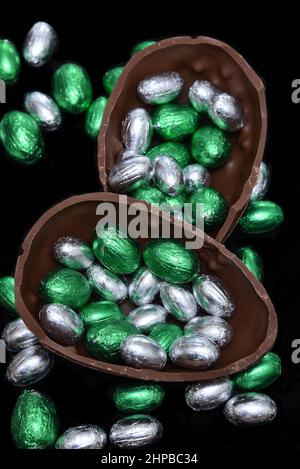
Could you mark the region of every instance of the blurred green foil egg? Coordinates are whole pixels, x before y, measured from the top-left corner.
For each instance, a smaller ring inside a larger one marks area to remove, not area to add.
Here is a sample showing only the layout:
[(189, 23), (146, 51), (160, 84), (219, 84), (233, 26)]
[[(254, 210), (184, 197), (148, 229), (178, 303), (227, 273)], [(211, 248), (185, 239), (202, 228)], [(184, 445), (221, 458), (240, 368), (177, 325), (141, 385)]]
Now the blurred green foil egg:
[(259, 363), (248, 369), (240, 372), (233, 378), (235, 386), (245, 391), (258, 390), (265, 388), (272, 384), (281, 374), (281, 360), (279, 356), (274, 353), (270, 352), (261, 359)]
[(147, 185), (139, 188), (134, 191), (130, 194), (132, 197), (137, 199), (142, 200), (150, 204), (156, 205), (160, 205), (163, 201), (164, 199), (164, 195), (160, 190), (155, 187)]
[(112, 92), (119, 78), (123, 71), (124, 67), (115, 67), (110, 69), (104, 74), (103, 79), (103, 87), (109, 96)]
[[(204, 216), (204, 227), (205, 231), (212, 231), (220, 226), (225, 221), (228, 211), (228, 207), (226, 202), (220, 193), (212, 188), (204, 186), (191, 194), (187, 200), (187, 202), (192, 204), (191, 222), (195, 224), (199, 221), (198, 217)], [(202, 211), (200, 205), (197, 204), (202, 204)]]
[(50, 272), (46, 277), (44, 277), (41, 283), (41, 296), (44, 301), (50, 303), (57, 303), (62, 304), (74, 309), (80, 308), (86, 304), (89, 299), (91, 293), (91, 289), (88, 280), (78, 271), (67, 268), (63, 268), (58, 270)]
[(136, 44), (132, 50), (131, 52), (131, 56), (132, 56), (138, 52), (139, 52), (152, 45), (156, 44), (156, 41), (148, 40), (147, 41), (143, 41)]
[(165, 142), (163, 143), (151, 148), (146, 154), (152, 161), (159, 155), (163, 155), (168, 156), (176, 160), (176, 161), (182, 169), (189, 164), (192, 160), (190, 152), (183, 144), (175, 142)]
[(163, 201), (163, 205), (164, 209), (168, 209), (171, 211), (174, 209), (182, 209), (186, 200), (186, 194), (182, 193), (173, 197), (171, 196), (165, 195), (165, 197)]
[(279, 205), (274, 202), (265, 200), (257, 200), (259, 201), (254, 201), (249, 204), (245, 212), (241, 218), (239, 224), (242, 230), (247, 233), (254, 234), (262, 234), (267, 233), (276, 229), (283, 223), (284, 219), (284, 214), (283, 210)]
[(90, 106), (92, 98), (92, 85), (87, 71), (82, 67), (74, 63), (68, 63), (59, 67), (53, 75), (52, 84), (52, 91), (56, 102), (61, 109), (72, 114), (78, 114), (86, 110)]
[(10, 84), (14, 83), (18, 78), (20, 71), (20, 57), (18, 52), (16, 48), (13, 43), (8, 40), (4, 39), (0, 39), (0, 79), (4, 81), (5, 83)]
[(236, 254), (242, 261), (251, 272), (261, 281), (263, 278), (263, 265), (262, 260), (257, 251), (252, 248), (248, 246), (244, 246), (246, 247), (240, 247), (236, 252)]
[(4, 308), (6, 309), (15, 316), (19, 315), (18, 314), (16, 310), (14, 289), (15, 283), (14, 278), (11, 276), (5, 276), (1, 278), (0, 279), (0, 305)]
[(90, 353), (97, 358), (112, 362), (116, 362), (120, 361), (119, 349), (122, 342), (130, 335), (138, 333), (138, 329), (132, 324), (125, 320), (110, 319), (112, 320), (103, 321), (96, 324), (89, 329), (87, 333), (87, 348)]
[(160, 136), (166, 140), (175, 141), (180, 141), (192, 134), (196, 131), (199, 118), (198, 113), (190, 106), (182, 104), (175, 104), (166, 104), (159, 107), (154, 111), (152, 118), (153, 127)]
[(145, 412), (149, 412), (155, 409), (160, 406), (163, 400), (165, 393), (163, 387), (157, 384), (135, 384), (137, 385), (120, 386), (116, 388), (114, 392), (113, 397), (115, 404), (119, 411), (126, 413)]
[(230, 140), (227, 134), (222, 130), (214, 126), (210, 126), (208, 125), (197, 130), (192, 137), (191, 148), (191, 152), (196, 161), (206, 167), (211, 168), (215, 168), (221, 166), (228, 159), (231, 146)]
[(101, 125), (103, 115), (107, 102), (107, 97), (101, 96), (93, 101), (86, 113), (85, 120), (85, 130), (88, 135), (92, 138), (97, 139)]
[(11, 431), (13, 439), (17, 447), (21, 449), (45, 449), (53, 446), (58, 436), (59, 426), (59, 421), (54, 403), (45, 395), (39, 392), (31, 390), (24, 390), (18, 399), (14, 408), (11, 421)]
[(148, 269), (158, 277), (168, 281), (168, 282), (178, 284), (187, 283), (193, 280), (197, 274), (199, 269), (199, 263), (198, 258), (194, 252), (185, 248), (182, 244), (174, 240), (162, 239), (157, 240), (155, 239), (149, 241), (145, 247), (143, 253), (144, 261)]
[(123, 315), (121, 310), (119, 306), (115, 303), (107, 300), (97, 301), (88, 304), (83, 307), (80, 311), (80, 317), (85, 327), (86, 328), (90, 328), (95, 324), (101, 321), (113, 319), (122, 319)]
[(29, 115), (19, 111), (11, 111), (4, 115), (0, 123), (0, 138), (7, 153), (10, 157), (23, 164), (32, 164), (38, 161), (43, 156), (44, 144), (42, 133), (37, 122)]
[(183, 335), (182, 329), (178, 325), (170, 323), (166, 323), (164, 324), (159, 324), (153, 327), (150, 332), (149, 337), (156, 341), (164, 350), (168, 353), (172, 345), (175, 341), (177, 339)]
[(96, 257), (103, 265), (116, 274), (123, 274), (121, 275), (132, 273), (136, 271), (140, 264), (141, 254), (140, 250), (136, 242), (122, 233), (118, 227), (105, 226), (94, 239), (93, 244), (93, 250)]

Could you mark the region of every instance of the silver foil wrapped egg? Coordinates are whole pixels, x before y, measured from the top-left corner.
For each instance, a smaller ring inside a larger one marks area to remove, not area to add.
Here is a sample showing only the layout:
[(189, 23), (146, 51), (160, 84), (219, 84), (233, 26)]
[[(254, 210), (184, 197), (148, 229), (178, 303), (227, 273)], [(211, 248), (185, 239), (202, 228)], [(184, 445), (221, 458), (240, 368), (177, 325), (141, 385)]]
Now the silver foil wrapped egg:
[(63, 345), (70, 345), (78, 342), (81, 340), (84, 330), (83, 324), (79, 316), (69, 307), (61, 304), (56, 304), (47, 304), (42, 307), (39, 313), (39, 317), (41, 325), (51, 339)]
[(213, 275), (207, 275), (203, 274), (196, 279), (193, 286), (193, 292), (196, 299), (201, 308), (209, 314), (214, 316), (226, 318), (231, 316), (234, 312), (235, 306), (231, 295), (226, 287), (220, 279)]
[(199, 164), (191, 164), (186, 166), (183, 170), (183, 180), (186, 192), (190, 193), (204, 186), (209, 186), (211, 178), (207, 168)]
[(140, 306), (128, 314), (127, 319), (143, 332), (150, 332), (151, 328), (158, 324), (163, 324), (166, 320), (167, 313), (165, 309), (159, 305), (151, 304), (147, 304)]
[(119, 163), (122, 161), (129, 159), (129, 158), (133, 158), (137, 156), (142, 156), (144, 155), (140, 155), (136, 150), (126, 149), (126, 148), (122, 150), (121, 150), (117, 157), (117, 163)]
[(8, 366), (6, 372), (6, 379), (13, 385), (22, 387), (31, 385), (43, 379), (50, 371), (53, 365), (53, 360), (50, 354), (40, 345), (33, 345), (22, 350), (16, 355), (14, 357)]
[(153, 444), (161, 438), (163, 432), (163, 428), (160, 422), (153, 416), (141, 414), (130, 415), (119, 420), (112, 426), (109, 434), (109, 438), (112, 445), (123, 449), (127, 448), (132, 449), (143, 447)]
[(237, 131), (243, 128), (245, 124), (245, 119), (244, 112), (241, 106), (237, 100), (232, 96), (226, 93), (218, 93), (213, 97), (211, 105), (208, 111), (209, 115), (211, 119), (216, 125), (222, 129), (232, 132)]
[(58, 41), (56, 33), (52, 26), (45, 22), (36, 22), (33, 26), (27, 35), (24, 44), (23, 49), (23, 53), (25, 61), (30, 65), (34, 67), (39, 67), (45, 64), (51, 57), (55, 50), (57, 46)]
[(218, 348), (215, 343), (208, 338), (194, 335), (189, 336), (184, 336), (176, 340), (172, 345), (169, 354), (172, 362), (179, 367), (193, 369), (205, 369), (210, 367), (218, 360), (220, 353)]
[(36, 337), (27, 327), (21, 318), (12, 321), (7, 324), (2, 333), (2, 338), (4, 341), (7, 349), (12, 352), (17, 352), (38, 343), (38, 339)]
[(105, 431), (101, 428), (95, 425), (87, 425), (81, 425), (74, 427), (72, 427), (65, 431), (57, 440), (55, 444), (55, 449), (72, 449), (70, 450), (79, 449), (102, 449), (106, 444), (107, 440), (107, 436)]
[(251, 201), (260, 200), (263, 198), (268, 190), (270, 183), (270, 171), (268, 167), (265, 162), (261, 162), (260, 168), (259, 169), (257, 181), (252, 191), (250, 198)]
[(166, 310), (173, 316), (180, 321), (185, 322), (196, 316), (198, 307), (195, 299), (193, 295), (185, 288), (178, 286), (173, 285), (166, 282), (162, 282), (160, 288), (160, 294), (161, 300)]
[(120, 353), (124, 361), (128, 364), (136, 368), (141, 368), (162, 369), (166, 364), (167, 360), (167, 356), (165, 351), (157, 342), (150, 338), (140, 334), (128, 336), (122, 343), (120, 349)]
[(149, 114), (145, 109), (141, 108), (135, 108), (128, 113), (124, 120), (122, 124), (122, 138), (124, 145), (127, 149), (135, 150), (144, 154), (147, 150), (150, 144), (152, 136), (153, 130), (151, 118)]
[(275, 402), (268, 396), (262, 393), (250, 392), (249, 393), (239, 394), (232, 397), (226, 404), (224, 408), (224, 415), (229, 421), (231, 423), (237, 426), (254, 426), (269, 423), (276, 417), (277, 409)]
[(165, 194), (172, 196), (176, 196), (183, 191), (183, 178), (182, 171), (180, 167), (176, 161), (172, 158), (168, 156), (164, 155), (158, 155), (154, 161), (154, 174), (153, 178), (156, 186), (159, 189)]
[(65, 266), (73, 269), (82, 270), (86, 269), (91, 266), (94, 260), (94, 255), (92, 250), (90, 246), (84, 241), (75, 237), (67, 236), (65, 237), (60, 237), (54, 244), (53, 250), (55, 259), (61, 264)]
[(230, 398), (232, 394), (234, 386), (232, 381), (228, 378), (220, 378), (206, 381), (205, 381), (187, 386), (185, 394), (185, 398), (187, 405), (191, 408), (196, 411), (204, 411), (213, 409), (227, 402)]
[(128, 295), (128, 291), (127, 286), (122, 279), (112, 272), (105, 268), (96, 264), (94, 264), (88, 268), (87, 273), (88, 278), (91, 286), (93, 290), (105, 299), (110, 301), (121, 302), (125, 300)]
[(125, 193), (133, 191), (138, 188), (147, 184), (153, 178), (153, 165), (150, 159), (146, 156), (137, 156), (133, 158), (127, 158), (114, 165), (109, 174), (108, 181), (110, 188), (114, 191), (120, 193)]
[(148, 303), (152, 302), (159, 291), (160, 283), (159, 279), (151, 272), (147, 268), (141, 267), (133, 277), (129, 286), (129, 296), (131, 301), (135, 304), (140, 306)]
[(57, 129), (61, 125), (62, 121), (62, 116), (60, 111), (57, 105), (51, 97), (45, 94), (38, 91), (34, 91), (26, 94), (24, 100), (24, 107), (27, 113), (28, 113), (37, 121), (41, 128), (48, 131), (53, 131)]
[(218, 91), (214, 85), (208, 81), (204, 80), (195, 80), (192, 84), (189, 90), (189, 98), (191, 103), (195, 110), (201, 113), (206, 113), (209, 109), (213, 98)]
[(201, 335), (210, 339), (215, 342), (217, 346), (221, 348), (226, 346), (232, 340), (233, 334), (233, 330), (230, 324), (222, 318), (214, 316), (199, 316), (190, 320), (186, 325), (183, 332), (187, 335), (195, 334), (197, 335)]
[(183, 87), (183, 80), (179, 73), (169, 71), (171, 72), (164, 72), (157, 74), (153, 74), (148, 76), (141, 81), (138, 85), (138, 93), (141, 99), (145, 102), (149, 104), (155, 104), (159, 105), (167, 103), (177, 98), (181, 92)]

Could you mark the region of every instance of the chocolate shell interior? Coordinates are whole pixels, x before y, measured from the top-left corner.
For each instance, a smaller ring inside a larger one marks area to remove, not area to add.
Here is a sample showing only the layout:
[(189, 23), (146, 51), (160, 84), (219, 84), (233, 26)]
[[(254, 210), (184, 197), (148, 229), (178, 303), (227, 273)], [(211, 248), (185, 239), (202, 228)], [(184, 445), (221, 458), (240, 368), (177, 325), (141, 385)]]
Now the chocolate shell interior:
[(98, 142), (98, 166), (100, 178), (104, 191), (109, 191), (107, 177), (116, 160), (118, 154), (123, 147), (121, 139), (121, 124), (127, 113), (135, 107), (142, 106), (151, 112), (155, 107), (146, 104), (140, 99), (137, 93), (137, 87), (139, 82), (148, 75), (165, 71), (177, 71), (184, 78), (184, 87), (183, 92), (179, 98), (179, 102), (188, 103), (188, 90), (193, 81), (197, 79), (208, 80), (222, 90), (229, 93), (239, 100), (245, 112), (246, 120), (246, 125), (241, 131), (230, 134), (232, 146), (229, 160), (222, 167), (211, 170), (212, 182), (211, 186), (221, 193), (229, 205), (228, 217), (218, 231), (210, 235), (222, 242), (227, 238), (233, 229), (248, 203), (252, 189), (256, 181), (259, 167), (263, 156), (266, 134), (267, 119), (264, 87), (262, 82), (243, 58), (228, 45), (214, 39), (203, 37), (176, 37), (161, 41), (139, 52), (128, 62), (109, 100), (104, 114)]
[[(96, 210), (100, 203), (111, 202), (116, 207), (122, 206), (126, 211), (136, 200), (109, 193), (93, 193), (70, 198), (52, 208), (41, 217), (30, 231), (22, 246), (22, 253), (18, 258), (15, 276), (16, 305), (20, 316), (44, 346), (59, 355), (76, 363), (104, 372), (143, 380), (164, 381), (198, 381), (233, 374), (254, 364), (266, 353), (271, 350), (277, 334), (277, 320), (273, 306), (264, 288), (235, 255), (205, 234), (203, 247), (195, 251), (200, 258), (201, 272), (214, 274), (221, 278), (231, 291), (236, 304), (236, 310), (229, 322), (233, 328), (234, 334), (232, 342), (222, 350), (221, 357), (214, 367), (204, 371), (193, 371), (176, 367), (170, 363), (161, 371), (134, 368), (100, 361), (89, 355), (83, 340), (79, 345), (69, 346), (62, 346), (50, 339), (39, 324), (38, 314), (41, 304), (39, 293), (41, 279), (51, 270), (59, 267), (53, 256), (53, 243), (61, 236), (77, 236), (91, 244), (94, 229), (101, 216), (96, 214)], [(183, 240), (202, 239), (203, 232), (193, 230), (191, 225), (184, 225)], [(142, 204), (142, 212), (150, 227), (151, 213), (148, 204)], [(183, 223), (174, 220), (171, 227), (171, 238), (175, 237)], [(120, 305), (125, 314), (136, 307), (128, 300)], [(142, 248), (147, 241), (148, 237), (141, 237), (136, 240)], [(165, 214), (160, 213), (157, 219), (160, 227), (166, 218)], [(129, 221), (133, 216), (128, 216)]]

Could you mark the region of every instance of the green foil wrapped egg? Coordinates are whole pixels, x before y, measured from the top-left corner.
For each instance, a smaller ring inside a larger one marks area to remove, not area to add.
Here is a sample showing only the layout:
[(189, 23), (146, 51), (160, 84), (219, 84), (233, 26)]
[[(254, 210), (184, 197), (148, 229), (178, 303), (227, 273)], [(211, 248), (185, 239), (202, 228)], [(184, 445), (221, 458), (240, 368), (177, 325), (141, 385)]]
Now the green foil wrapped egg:
[(14, 278), (11, 276), (5, 276), (1, 278), (0, 279), (0, 305), (6, 309), (15, 316), (19, 315), (18, 314), (16, 310), (15, 297), (14, 289), (15, 283)]
[(252, 248), (248, 246), (243, 246), (245, 247), (240, 247), (236, 252), (237, 255), (251, 272), (261, 281), (263, 278), (263, 265), (262, 260), (257, 251)]
[(109, 361), (110, 362), (116, 362), (120, 361), (119, 349), (122, 342), (130, 335), (138, 333), (138, 329), (132, 324), (125, 320), (110, 319), (112, 320), (103, 321), (96, 324), (89, 329), (87, 333), (87, 348), (90, 353), (97, 358)]
[[(228, 211), (228, 207), (226, 202), (220, 193), (211, 187), (207, 187), (203, 186), (203, 187), (192, 193), (187, 200), (187, 202), (192, 204), (191, 217), (191, 223), (196, 224), (199, 220), (197, 218), (203, 216), (204, 220), (204, 227), (205, 231), (212, 231), (220, 226), (224, 221), (227, 215)], [(202, 203), (202, 211), (201, 206), (197, 205)]]
[(109, 96), (112, 92), (119, 78), (123, 71), (124, 67), (119, 66), (110, 69), (104, 74), (103, 79), (103, 87)]
[(231, 146), (230, 140), (227, 134), (222, 130), (214, 126), (208, 125), (197, 130), (192, 137), (191, 148), (191, 152), (196, 161), (208, 168), (215, 168), (221, 166), (228, 159)]
[(107, 103), (107, 98), (103, 96), (100, 96), (92, 102), (88, 109), (86, 113), (85, 120), (85, 130), (88, 135), (92, 138), (96, 139), (98, 136), (102, 121), (103, 114)]
[(131, 52), (131, 56), (132, 56), (138, 52), (139, 52), (150, 46), (155, 44), (156, 42), (157, 41), (147, 40), (145, 41), (144, 41), (137, 43), (134, 47)]
[(150, 332), (149, 337), (156, 341), (164, 350), (168, 353), (172, 345), (175, 341), (177, 339), (183, 335), (182, 329), (178, 325), (170, 323), (166, 323), (164, 324), (159, 324), (153, 327)]
[(116, 274), (123, 274), (121, 275), (132, 273), (136, 271), (140, 264), (141, 254), (140, 250), (136, 242), (122, 233), (118, 227), (105, 226), (94, 239), (93, 244), (93, 250), (96, 257), (103, 265)]
[(259, 363), (248, 369), (240, 372), (234, 377), (234, 383), (237, 387), (246, 391), (259, 390), (267, 387), (273, 383), (281, 374), (281, 360), (279, 356), (274, 353), (270, 352), (261, 359)]
[(137, 199), (145, 201), (150, 204), (156, 205), (160, 205), (163, 201), (164, 199), (164, 195), (160, 190), (155, 187), (148, 185), (149, 186), (144, 186), (137, 189), (131, 193), (131, 196)]
[(57, 69), (53, 76), (52, 83), (52, 89), (53, 95), (59, 107), (65, 111), (74, 114), (78, 114), (86, 110), (90, 105), (92, 98), (92, 85), (87, 71), (82, 67), (74, 63), (66, 63)]
[(176, 160), (176, 161), (182, 169), (189, 164), (192, 160), (190, 152), (183, 144), (176, 142), (165, 142), (163, 143), (151, 148), (146, 155), (153, 161), (157, 156), (162, 155), (168, 156)]
[(96, 301), (88, 304), (83, 307), (80, 311), (80, 317), (85, 327), (86, 328), (90, 328), (95, 324), (101, 321), (113, 319), (122, 319), (123, 315), (120, 308), (115, 302), (106, 300)]
[(11, 430), (13, 439), (17, 447), (21, 449), (45, 449), (53, 446), (58, 436), (59, 426), (59, 421), (54, 403), (45, 395), (39, 392), (32, 390), (24, 390), (18, 399), (13, 411), (11, 422)]
[(19, 111), (10, 111), (4, 115), (0, 123), (0, 138), (7, 153), (10, 157), (23, 164), (32, 164), (38, 161), (43, 156), (44, 144), (42, 133), (37, 122), (29, 115)]
[(199, 271), (199, 262), (195, 252), (188, 250), (180, 243), (174, 240), (162, 239), (157, 240), (153, 239), (148, 242), (144, 249), (143, 254), (144, 261), (148, 269), (158, 277), (168, 281), (168, 282), (178, 284), (187, 283), (193, 280)]
[(165, 395), (163, 387), (157, 384), (145, 384), (143, 383), (141, 384), (122, 386), (117, 387), (114, 392), (113, 397), (115, 404), (119, 411), (126, 413), (149, 412), (159, 407), (161, 404)]
[(8, 40), (4, 39), (0, 39), (0, 79), (4, 81), (5, 83), (10, 84), (14, 83), (18, 78), (20, 71), (20, 57), (16, 48), (13, 43)]
[(197, 129), (199, 117), (197, 112), (190, 106), (182, 104), (175, 104), (166, 104), (159, 107), (154, 111), (152, 119), (153, 126), (159, 135), (166, 140), (175, 141), (180, 141), (194, 133)]
[(267, 233), (276, 229), (283, 223), (284, 219), (284, 214), (283, 210), (279, 205), (274, 202), (265, 200), (258, 200), (250, 203), (247, 208), (245, 212), (239, 221), (239, 225), (244, 232), (252, 234), (262, 234)]
[(42, 279), (41, 286), (41, 296), (44, 301), (50, 303), (58, 303), (71, 307), (69, 308), (78, 309), (85, 305), (89, 299), (91, 292), (91, 288), (87, 279), (79, 272), (75, 270), (67, 268), (63, 268), (51, 272), (45, 277)]

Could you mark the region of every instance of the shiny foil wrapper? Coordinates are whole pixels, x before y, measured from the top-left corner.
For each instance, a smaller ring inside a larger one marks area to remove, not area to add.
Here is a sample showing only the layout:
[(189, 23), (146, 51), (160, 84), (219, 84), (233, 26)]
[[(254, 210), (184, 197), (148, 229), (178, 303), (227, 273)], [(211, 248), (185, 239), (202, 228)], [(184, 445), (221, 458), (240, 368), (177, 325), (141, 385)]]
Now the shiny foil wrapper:
[(261, 258), (257, 251), (252, 248), (248, 246), (244, 246), (239, 248), (236, 252), (236, 254), (242, 261), (251, 272), (261, 281), (262, 281), (264, 275), (263, 268), (263, 263)]
[(143, 332), (149, 332), (153, 326), (164, 323), (166, 320), (167, 313), (165, 309), (159, 305), (151, 304), (146, 304), (141, 306), (140, 306), (129, 313), (127, 319)]
[(142, 266), (133, 277), (129, 286), (129, 296), (131, 301), (135, 304), (140, 306), (149, 303), (151, 303), (159, 292), (160, 282), (158, 278), (151, 272), (147, 269)]
[(153, 327), (150, 332), (149, 337), (155, 341), (168, 353), (172, 345), (177, 339), (183, 335), (182, 329), (176, 324), (170, 323), (163, 323), (165, 324), (160, 324)]
[(84, 326), (79, 316), (70, 308), (62, 304), (47, 304), (42, 307), (39, 313), (39, 317), (41, 325), (51, 339), (63, 345), (70, 345), (80, 341), (84, 332)]
[(186, 192), (190, 193), (198, 189), (203, 186), (209, 186), (211, 179), (210, 175), (207, 169), (203, 166), (199, 164), (193, 164), (186, 166), (183, 170), (183, 181), (185, 188)]
[(121, 302), (127, 298), (128, 294), (128, 290), (127, 286), (124, 281), (115, 274), (107, 269), (99, 265), (93, 264), (87, 271), (87, 275), (91, 286), (94, 291), (105, 299), (110, 301)]
[(55, 444), (55, 449), (69, 449), (73, 450), (78, 449), (101, 449), (105, 447), (107, 440), (107, 435), (103, 429), (95, 425), (80, 425), (75, 427), (72, 427), (65, 431), (57, 440)]
[(27, 113), (31, 115), (38, 123), (43, 129), (49, 131), (53, 131), (60, 127), (62, 122), (62, 116), (60, 111), (58, 107), (51, 97), (45, 94), (38, 91), (33, 91), (25, 95), (24, 102), (24, 107)]
[(150, 144), (152, 136), (153, 131), (151, 118), (149, 114), (145, 109), (141, 108), (135, 108), (128, 113), (124, 120), (122, 124), (122, 138), (125, 148), (135, 150), (144, 154), (147, 150)]
[(110, 431), (109, 436), (111, 444), (122, 449), (133, 449), (148, 446), (159, 440), (162, 436), (163, 428), (160, 422), (152, 416), (140, 414), (129, 416), (119, 420), (113, 425)]
[(158, 107), (154, 112), (152, 118), (153, 126), (157, 133), (164, 139), (168, 141), (181, 141), (194, 133), (198, 127), (199, 115), (192, 107), (188, 106), (190, 105), (169, 103)]
[(0, 305), (5, 309), (10, 312), (12, 316), (17, 316), (18, 314), (16, 310), (15, 297), (14, 289), (15, 285), (15, 282), (14, 277), (10, 276), (5, 276), (0, 278)]
[(247, 233), (252, 234), (261, 234), (268, 233), (276, 229), (283, 223), (284, 219), (284, 214), (283, 210), (279, 205), (274, 202), (265, 200), (255, 200), (249, 204), (246, 210), (239, 221), (239, 225), (242, 230)]
[(267, 387), (273, 383), (281, 374), (281, 360), (279, 356), (274, 353), (270, 352), (265, 355), (258, 363), (246, 370), (240, 372), (234, 376), (234, 382), (237, 387), (245, 391), (259, 390)]
[(237, 100), (232, 96), (226, 93), (219, 92), (213, 97), (211, 105), (208, 111), (209, 116), (214, 123), (220, 128), (230, 132), (234, 132), (239, 130), (243, 128), (245, 124), (245, 117), (244, 112), (241, 106)]
[(277, 407), (274, 401), (266, 395), (259, 393), (251, 392), (249, 393), (239, 394), (232, 397), (226, 404), (224, 410), (224, 415), (229, 421), (231, 423), (236, 426), (254, 426), (269, 423), (276, 417), (277, 411)]
[(170, 71), (171, 72), (163, 72), (159, 74), (153, 74), (143, 79), (138, 85), (138, 93), (140, 98), (145, 102), (149, 104), (155, 104), (159, 105), (167, 103), (176, 99), (181, 92), (183, 87), (183, 80), (179, 73)]
[(55, 31), (52, 26), (45, 22), (36, 22), (33, 26), (27, 35), (23, 47), (23, 53), (25, 61), (30, 65), (34, 67), (39, 67), (43, 65), (49, 61), (54, 52), (56, 48), (58, 43), (58, 39)]
[(133, 158), (137, 156), (144, 156), (140, 154), (135, 150), (124, 148), (118, 155), (117, 159), (117, 163), (121, 163), (120, 162), (128, 159)]
[(193, 335), (189, 336), (184, 336), (176, 340), (173, 344), (170, 350), (170, 357), (172, 362), (179, 367), (191, 369), (206, 369), (212, 366), (218, 359), (220, 355), (218, 347), (210, 339), (200, 336)]
[(215, 230), (222, 225), (226, 218), (228, 213), (228, 206), (221, 194), (211, 187), (202, 186), (202, 187), (190, 194), (186, 202), (192, 204), (191, 214), (187, 213), (187, 218), (190, 223), (197, 224), (204, 219), (204, 230), (210, 232)]
[(271, 177), (269, 168), (268, 167), (265, 162), (262, 161), (259, 169), (257, 181), (252, 191), (250, 198), (251, 201), (264, 199), (263, 198), (267, 192), (270, 184), (270, 177)]
[(54, 244), (53, 250), (55, 259), (61, 264), (72, 269), (83, 270), (87, 269), (93, 263), (94, 259), (94, 255), (91, 249), (86, 242), (78, 238), (67, 236), (58, 239)]
[(203, 274), (195, 280), (193, 287), (193, 292), (196, 299), (201, 308), (206, 312), (211, 315), (223, 318), (229, 317), (233, 314), (235, 307), (232, 297), (228, 290), (221, 280), (215, 276), (211, 275), (205, 275)]
[(128, 413), (149, 412), (160, 406), (165, 395), (164, 388), (158, 384), (139, 383), (137, 384), (117, 387), (113, 394), (113, 398), (116, 406), (120, 412)]
[(21, 63), (19, 54), (14, 44), (10, 41), (6, 39), (0, 39), (0, 79), (4, 81), (6, 85), (7, 84), (14, 84), (17, 80), (19, 76), (21, 67)]
[(167, 156), (173, 158), (182, 169), (188, 165), (192, 160), (192, 158), (189, 149), (181, 143), (175, 142), (164, 142), (151, 148), (147, 152), (147, 156), (153, 161), (157, 156), (162, 155)]
[(136, 157), (123, 160), (119, 163), (115, 164), (109, 173), (108, 180), (109, 185), (112, 190), (118, 193), (124, 193), (131, 192), (149, 183), (153, 176), (154, 169), (151, 160), (145, 156), (136, 156)]
[(202, 165), (208, 168), (216, 168), (221, 166), (230, 158), (231, 142), (226, 132), (219, 128), (213, 125), (206, 125), (199, 128), (193, 135), (191, 143), (191, 152), (195, 160)]
[(233, 392), (233, 382), (228, 378), (220, 378), (207, 381), (205, 381), (187, 386), (185, 394), (185, 398), (187, 405), (191, 408), (196, 411), (205, 411), (214, 409), (222, 405), (227, 402), (230, 398)]
[(182, 171), (180, 167), (174, 159), (168, 156), (160, 155), (155, 158), (154, 163), (154, 182), (157, 188), (163, 192), (163, 193), (171, 196), (175, 196), (183, 191), (183, 178)]
[(119, 305), (112, 301), (104, 300), (100, 301), (96, 301), (89, 303), (83, 307), (80, 311), (80, 318), (83, 323), (85, 328), (89, 328), (98, 322), (103, 321), (114, 319), (123, 319), (123, 314), (121, 310)]
[(233, 335), (233, 330), (230, 324), (222, 318), (214, 316), (198, 316), (198, 317), (191, 319), (186, 325), (183, 332), (187, 335), (193, 335), (191, 334), (201, 335), (208, 338), (214, 342), (218, 347), (223, 348), (231, 342)]
[(185, 322), (196, 316), (198, 307), (197, 303), (194, 297), (186, 288), (178, 286), (172, 285), (166, 282), (162, 282), (160, 288), (160, 294), (161, 300), (166, 310), (173, 316), (180, 321)]
[(197, 112), (201, 113), (207, 113), (211, 105), (212, 101), (218, 90), (213, 84), (208, 81), (204, 80), (195, 80), (192, 84), (189, 90), (189, 99), (192, 105)]
[(38, 340), (34, 334), (29, 330), (21, 318), (15, 320), (8, 323), (4, 329), (2, 333), (2, 338), (4, 341), (7, 349), (12, 352), (18, 352), (26, 348), (37, 344)]
[(16, 355), (14, 357), (9, 364), (6, 371), (6, 377), (9, 383), (21, 387), (28, 386), (38, 382), (44, 378), (51, 371), (53, 364), (53, 359), (49, 353), (44, 348), (39, 345), (33, 345), (22, 350)]
[(152, 339), (146, 336), (138, 334), (136, 335), (130, 335), (121, 345), (120, 349), (120, 353), (123, 359), (127, 364), (136, 368), (140, 368), (161, 369), (166, 365), (167, 360), (167, 356), (165, 350), (157, 343)]

